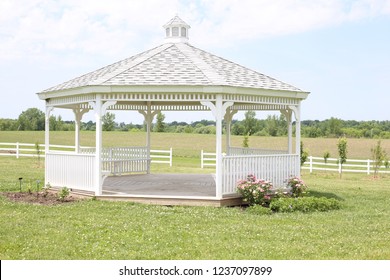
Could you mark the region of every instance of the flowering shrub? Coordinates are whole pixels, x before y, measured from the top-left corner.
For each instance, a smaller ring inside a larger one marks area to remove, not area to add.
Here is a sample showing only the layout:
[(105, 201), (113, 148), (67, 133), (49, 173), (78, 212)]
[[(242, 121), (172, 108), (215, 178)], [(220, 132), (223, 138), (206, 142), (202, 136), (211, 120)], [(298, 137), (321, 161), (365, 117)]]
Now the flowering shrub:
[(293, 177), (289, 179), (287, 185), (288, 188), (291, 188), (291, 195), (294, 197), (302, 197), (305, 192), (307, 188), (307, 186), (304, 182), (304, 181), (297, 177)]
[(248, 204), (253, 205), (257, 204), (260, 205), (268, 205), (271, 200), (271, 194), (272, 196), (271, 190), (273, 186), (271, 182), (262, 179), (258, 179), (253, 175), (248, 175), (246, 180), (240, 180), (238, 183), (237, 190), (242, 196), (244, 201), (248, 202)]

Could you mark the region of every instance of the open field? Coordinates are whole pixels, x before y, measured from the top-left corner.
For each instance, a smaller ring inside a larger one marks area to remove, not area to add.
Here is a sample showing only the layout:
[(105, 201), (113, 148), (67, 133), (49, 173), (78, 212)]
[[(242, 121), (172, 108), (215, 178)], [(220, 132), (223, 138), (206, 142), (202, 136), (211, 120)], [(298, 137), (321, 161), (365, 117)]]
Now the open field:
[[(208, 152), (215, 152), (215, 135), (189, 134), (159, 133), (152, 133), (152, 149), (164, 149), (173, 148), (174, 157), (200, 157), (200, 152), (202, 149)], [(146, 139), (146, 133), (142, 132), (103, 132), (103, 146), (136, 146), (145, 145)], [(310, 155), (321, 157), (326, 150), (330, 151), (331, 157), (337, 157), (337, 143), (338, 139), (330, 138), (303, 138), (304, 148), (308, 150)], [(371, 148), (379, 141), (375, 139), (357, 139), (353, 138), (348, 140), (348, 157), (352, 159), (366, 159), (371, 158)], [(19, 132), (11, 131), (2, 131), (0, 134), (0, 142), (5, 142), (44, 143), (44, 131), (23, 131)], [(249, 136), (249, 147), (258, 147), (274, 149), (286, 149), (287, 145), (287, 137), (271, 137)], [(50, 133), (50, 144), (74, 145), (74, 132), (55, 131)], [(81, 131), (81, 145), (86, 146), (93, 146), (95, 142), (95, 132), (91, 131)], [(232, 136), (231, 141), (233, 146), (242, 146), (243, 136)], [(382, 146), (387, 152), (390, 156), (390, 139), (383, 139)]]
[[(295, 213), (284, 213), (262, 216), (251, 214), (242, 208), (180, 207), (153, 206), (130, 203), (87, 200), (55, 206), (45, 206), (11, 202), (0, 195), (0, 259), (386, 259), (390, 259), (390, 176), (383, 175), (380, 179), (374, 179), (370, 176), (357, 174), (344, 174), (342, 179), (338, 179), (338, 174), (322, 173), (309, 174), (304, 171), (303, 178), (310, 187), (310, 195), (336, 198), (342, 202), (342, 209), (329, 212), (319, 212), (307, 214)], [(0, 191), (19, 191), (18, 177), (23, 177), (23, 189), (30, 182), (34, 187), (37, 179), (43, 181), (44, 170), (42, 166), (38, 167), (36, 158), (26, 158), (0, 157)], [(170, 169), (164, 165), (154, 166), (154, 172), (200, 172), (196, 159), (180, 157), (181, 162)], [(201, 143), (192, 141), (193, 145), (208, 145), (206, 140)], [(201, 135), (194, 135), (200, 139), (212, 139)], [(184, 155), (191, 155), (185, 149), (181, 147)], [(53, 139), (60, 139), (60, 135), (53, 135)], [(143, 134), (135, 134), (141, 139)], [(159, 135), (154, 135), (157, 143)]]

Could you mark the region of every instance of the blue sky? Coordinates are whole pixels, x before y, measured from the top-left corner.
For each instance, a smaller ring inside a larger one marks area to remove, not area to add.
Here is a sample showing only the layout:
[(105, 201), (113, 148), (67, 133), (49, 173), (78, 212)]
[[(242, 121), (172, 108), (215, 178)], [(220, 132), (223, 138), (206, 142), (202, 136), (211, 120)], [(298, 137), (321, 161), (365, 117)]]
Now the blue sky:
[[(0, 91), (1, 97), (0, 118), (17, 118), (22, 111), (34, 106), (44, 110), (44, 103), (37, 98), (36, 93), (57, 84), (159, 45), (163, 43), (164, 33), (162, 26), (176, 14), (191, 25), (190, 34), (190, 44), (255, 70), (311, 92), (302, 105), (302, 119), (326, 119), (331, 117), (360, 120), (390, 120), (390, 0), (279, 0), (269, 1), (265, 0), (249, 1), (245, 0), (183, 1), (178, 0), (166, 1), (148, 0), (138, 1), (112, 0), (108, 1), (88, 0), (0, 0)], [(176, 113), (166, 113), (166, 121), (195, 121), (203, 118), (212, 119), (212, 114)], [(137, 113), (122, 112), (117, 114), (117, 121), (140, 123), (143, 118)], [(68, 112), (55, 109), (54, 113), (70, 120), (74, 117)], [(268, 114), (257, 113), (260, 119)]]

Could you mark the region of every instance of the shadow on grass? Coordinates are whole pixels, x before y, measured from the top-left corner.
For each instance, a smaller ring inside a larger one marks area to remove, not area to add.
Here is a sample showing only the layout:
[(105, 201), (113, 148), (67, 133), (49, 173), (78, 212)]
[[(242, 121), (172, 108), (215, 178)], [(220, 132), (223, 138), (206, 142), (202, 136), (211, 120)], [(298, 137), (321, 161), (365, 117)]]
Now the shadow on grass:
[(316, 197), (318, 198), (322, 197), (329, 198), (333, 198), (340, 201), (344, 201), (345, 200), (341, 197), (333, 193), (328, 192), (310, 191), (309, 191), (307, 195), (309, 197)]

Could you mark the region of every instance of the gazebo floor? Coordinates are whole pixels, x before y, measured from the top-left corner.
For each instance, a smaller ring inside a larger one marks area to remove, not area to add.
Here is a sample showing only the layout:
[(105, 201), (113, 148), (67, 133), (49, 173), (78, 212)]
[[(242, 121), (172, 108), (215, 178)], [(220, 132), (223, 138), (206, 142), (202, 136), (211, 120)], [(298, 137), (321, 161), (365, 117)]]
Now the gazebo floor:
[(129, 201), (141, 203), (165, 205), (211, 206), (233, 206), (242, 204), (242, 199), (237, 195), (225, 196), (221, 199), (215, 198), (215, 182), (212, 174), (136, 174), (134, 175), (112, 176), (107, 177), (104, 181), (103, 188), (103, 195), (96, 197), (100, 200), (116, 200)]

